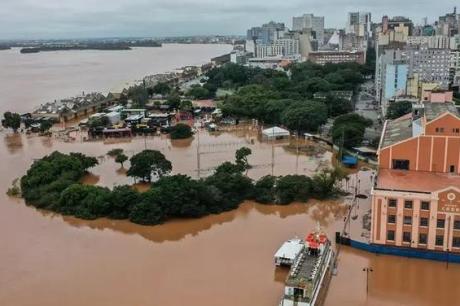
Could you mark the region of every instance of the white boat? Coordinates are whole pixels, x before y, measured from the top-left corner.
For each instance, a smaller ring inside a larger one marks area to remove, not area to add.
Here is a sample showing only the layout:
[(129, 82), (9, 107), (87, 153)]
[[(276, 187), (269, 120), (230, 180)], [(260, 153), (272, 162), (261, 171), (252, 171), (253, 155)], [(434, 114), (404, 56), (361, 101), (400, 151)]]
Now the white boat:
[(301, 243), (303, 247), (291, 266), (289, 274), (287, 278), (283, 297), (279, 305), (282, 306), (320, 306), (324, 299), (332, 272), (334, 253), (332, 249), (331, 243), (325, 234), (318, 232), (312, 232)]

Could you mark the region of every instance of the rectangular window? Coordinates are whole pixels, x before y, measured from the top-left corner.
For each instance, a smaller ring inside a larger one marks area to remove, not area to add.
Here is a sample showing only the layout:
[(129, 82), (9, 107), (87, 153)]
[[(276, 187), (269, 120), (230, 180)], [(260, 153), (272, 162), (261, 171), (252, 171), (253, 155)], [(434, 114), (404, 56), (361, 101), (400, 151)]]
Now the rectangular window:
[(443, 246), (444, 242), (444, 237), (441, 235), (436, 235), (435, 244), (437, 246)]
[(392, 241), (396, 240), (395, 239), (395, 231), (391, 230), (388, 230), (387, 233), (387, 240)]
[(456, 230), (460, 230), (460, 220), (455, 220), (454, 223), (454, 229)]
[(388, 202), (388, 206), (391, 207), (396, 207), (397, 205), (397, 200), (395, 199), (389, 199)]
[(392, 223), (392, 224), (396, 223), (396, 215), (388, 215), (388, 223)]
[(427, 227), (428, 225), (428, 218), (420, 218), (420, 226)]
[(444, 228), (445, 226), (445, 220), (443, 219), (437, 219), (437, 228)]
[(422, 244), (427, 244), (427, 234), (421, 233), (419, 235), (419, 243)]
[(393, 167), (391, 168), (396, 169), (405, 170), (409, 170), (409, 160), (392, 160)]
[(410, 244), (411, 240), (411, 232), (403, 232), (403, 242), (409, 242)]
[(452, 246), (456, 248), (460, 248), (460, 237), (453, 237)]
[(410, 216), (404, 216), (403, 223), (406, 225), (411, 225), (412, 223), (412, 217)]
[(430, 210), (430, 202), (426, 201), (422, 201), (421, 204), (421, 209), (424, 210)]
[(407, 209), (412, 209), (413, 207), (413, 201), (409, 200), (405, 200), (404, 203), (404, 208)]

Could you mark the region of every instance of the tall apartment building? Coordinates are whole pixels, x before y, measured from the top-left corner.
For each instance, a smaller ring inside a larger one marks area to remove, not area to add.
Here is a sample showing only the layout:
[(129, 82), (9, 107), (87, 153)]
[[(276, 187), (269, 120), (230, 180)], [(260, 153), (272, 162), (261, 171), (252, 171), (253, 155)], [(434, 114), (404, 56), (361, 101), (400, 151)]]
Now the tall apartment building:
[(371, 12), (348, 12), (348, 21), (345, 29), (347, 34), (354, 34), (360, 37), (365, 37), (367, 38), (371, 36), (371, 27), (372, 23), (371, 18)]
[(377, 45), (389, 45), (393, 43), (406, 43), (409, 36), (411, 36), (414, 27), (412, 21), (404, 17), (395, 17), (391, 19), (386, 16), (382, 17), (382, 24), (376, 29), (377, 41)]
[(450, 53), (450, 83), (451, 85), (456, 87), (460, 87), (460, 50), (451, 50)]
[(407, 44), (411, 46), (424, 46), (428, 48), (439, 49), (448, 49), (450, 48), (450, 44), (451, 38), (445, 35), (435, 35), (433, 36), (409, 36), (407, 40)]
[(376, 71), (375, 78), (376, 100), (381, 104), (382, 113), (386, 115), (386, 110), (390, 99), (400, 95), (405, 95), (408, 73), (408, 66), (406, 54), (404, 50), (397, 48), (394, 49), (389, 47), (387, 48), (382, 48), (376, 60)]
[(275, 39), (280, 38), (284, 35), (286, 28), (284, 23), (279, 23), (272, 21), (259, 27), (254, 27), (248, 30), (246, 39), (249, 41), (254, 41), (258, 44), (268, 44), (272, 43)]
[(365, 64), (366, 60), (365, 56), (365, 52), (361, 51), (315, 51), (310, 53), (308, 59), (314, 63), (322, 65), (329, 63), (337, 64), (338, 63), (355, 62), (361, 64)]
[(300, 57), (300, 43), (299, 39), (293, 38), (283, 38), (275, 40), (272, 44), (260, 44), (256, 45), (255, 53), (257, 58), (261, 59), (269, 57), (287, 57), (291, 58)]
[(256, 57), (257, 58), (261, 59), (269, 57), (282, 57), (283, 55), (283, 47), (282, 45), (270, 44), (257, 44), (255, 49)]
[(292, 31), (301, 31), (305, 29), (311, 29), (314, 33), (315, 37), (318, 42), (318, 45), (321, 46), (325, 44), (324, 21), (324, 17), (316, 16), (312, 14), (305, 14), (298, 17), (293, 17), (292, 22), (293, 22), (292, 27)]
[(450, 49), (432, 49), (424, 47), (419, 48), (409, 49), (407, 53), (409, 61), (409, 75), (417, 74), (421, 82), (437, 82), (441, 88), (446, 89), (449, 87), (450, 65)]
[(371, 244), (414, 249), (421, 252), (435, 251), (460, 253), (460, 115), (454, 104), (448, 101), (452, 99), (452, 92), (434, 91), (424, 93), (423, 103), (414, 105), (412, 113), (385, 123), (378, 151), (379, 169), (375, 185), (372, 190)]
[(300, 55), (300, 44), (299, 39), (293, 38), (283, 38), (275, 40), (273, 44), (276, 46), (281, 46), (282, 48), (282, 55), (286, 57), (292, 57)]

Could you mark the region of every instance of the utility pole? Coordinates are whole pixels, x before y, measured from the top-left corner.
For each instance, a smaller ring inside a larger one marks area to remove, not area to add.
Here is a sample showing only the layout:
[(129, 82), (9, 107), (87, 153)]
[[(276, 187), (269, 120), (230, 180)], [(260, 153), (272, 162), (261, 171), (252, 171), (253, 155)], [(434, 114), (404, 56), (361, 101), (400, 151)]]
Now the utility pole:
[(363, 271), (366, 272), (366, 297), (367, 299), (369, 288), (369, 273), (374, 271), (373, 270), (373, 269), (369, 267), (363, 268)]
[(272, 171), (271, 175), (274, 176), (274, 159), (275, 155), (274, 148), (274, 128), (272, 128), (272, 155), (271, 159), (272, 157), (271, 165)]
[(201, 170), (200, 153), (200, 132), (198, 129), (197, 134), (197, 171), (198, 179), (200, 179), (201, 174)]
[(299, 129), (297, 129), (296, 144), (296, 174), (298, 174), (299, 157)]

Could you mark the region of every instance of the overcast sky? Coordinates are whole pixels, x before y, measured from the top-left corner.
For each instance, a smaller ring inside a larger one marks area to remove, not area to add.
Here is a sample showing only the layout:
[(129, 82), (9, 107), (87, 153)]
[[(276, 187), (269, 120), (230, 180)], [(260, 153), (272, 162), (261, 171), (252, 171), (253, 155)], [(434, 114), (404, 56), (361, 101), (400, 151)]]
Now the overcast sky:
[(291, 16), (312, 13), (325, 17), (326, 27), (343, 27), (349, 11), (363, 10), (372, 12), (374, 21), (380, 20), (383, 15), (405, 15), (412, 18), (415, 23), (420, 23), (422, 18), (427, 16), (431, 22), (438, 16), (452, 11), (456, 1), (446, 0), (286, 0), (115, 0), (0, 0), (0, 39), (13, 39), (85, 37), (132, 36), (168, 36), (210, 34), (244, 34), (247, 28), (272, 20), (284, 22), (291, 28)]

